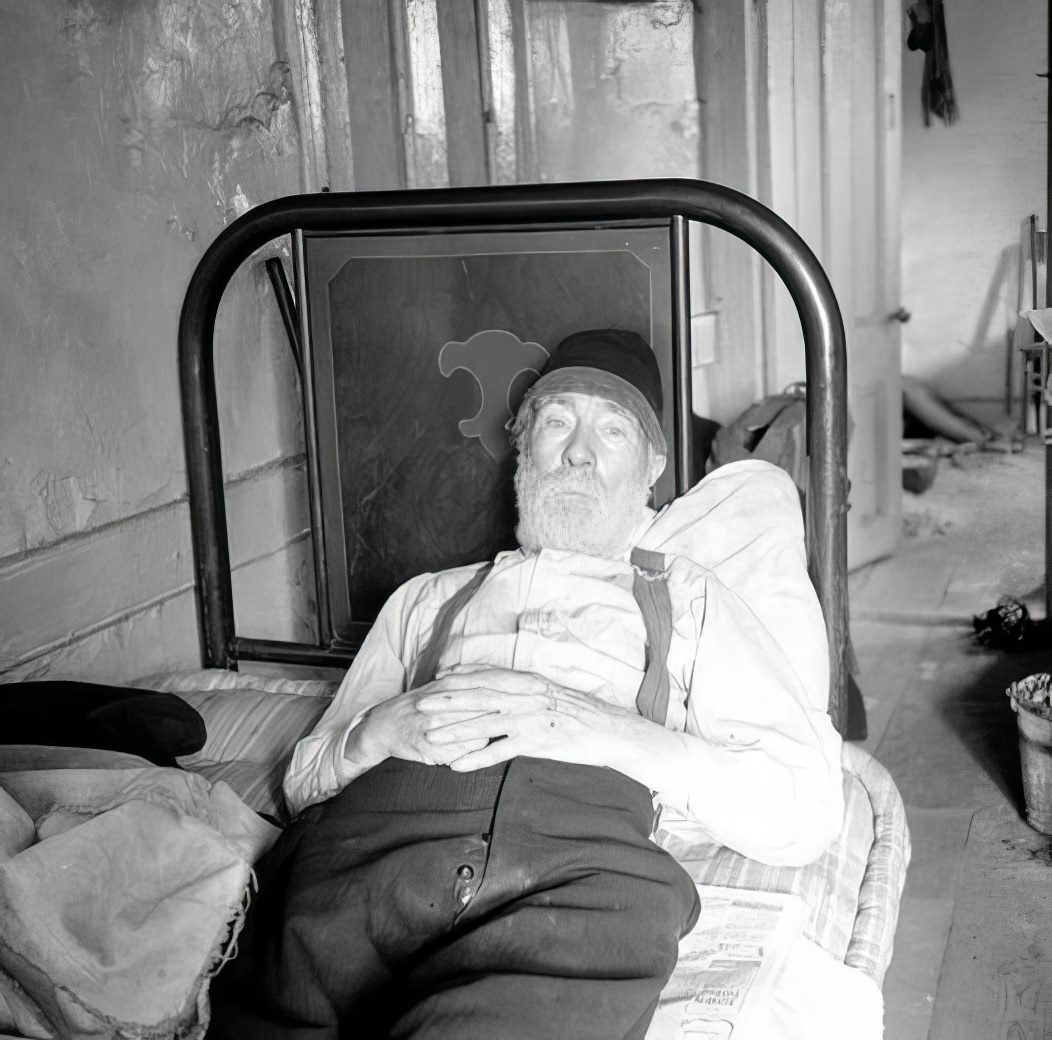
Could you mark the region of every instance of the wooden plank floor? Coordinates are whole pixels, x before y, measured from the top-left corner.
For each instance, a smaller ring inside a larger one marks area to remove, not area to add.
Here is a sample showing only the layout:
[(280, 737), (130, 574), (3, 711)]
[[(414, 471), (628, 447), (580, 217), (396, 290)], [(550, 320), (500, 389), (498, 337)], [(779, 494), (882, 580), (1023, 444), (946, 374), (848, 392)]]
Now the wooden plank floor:
[(1044, 449), (1034, 440), (1019, 454), (980, 453), (958, 468), (943, 459), (934, 486), (922, 495), (904, 494), (904, 534), (898, 552), (849, 576), (852, 634), (861, 669), (858, 677), (867, 705), (869, 732), (863, 745), (890, 769), (906, 802), (914, 852), (904, 895), (893, 961), (885, 983), (886, 1040), (1042, 1040), (1052, 1034), (1052, 983), (1052, 939), (1050, 841), (1024, 823), (1016, 723), (1004, 691), (1010, 680), (1052, 668), (1052, 652), (1013, 654), (981, 648), (973, 637), (971, 617), (993, 607), (1003, 594), (1024, 600), (1036, 620), (1044, 617)]

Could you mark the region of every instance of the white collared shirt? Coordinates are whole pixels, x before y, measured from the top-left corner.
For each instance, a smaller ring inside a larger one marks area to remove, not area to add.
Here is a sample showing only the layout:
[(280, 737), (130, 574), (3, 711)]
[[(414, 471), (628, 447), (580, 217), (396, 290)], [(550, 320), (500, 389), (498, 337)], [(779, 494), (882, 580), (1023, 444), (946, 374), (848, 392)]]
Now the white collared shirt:
[[(841, 813), (840, 742), (827, 713), (829, 666), (825, 629), (816, 595), (807, 575), (799, 498), (791, 479), (775, 466), (749, 459), (720, 468), (649, 521), (637, 544), (665, 554), (674, 625), (667, 663), (670, 682), (667, 728), (699, 738), (697, 755), (683, 762), (676, 790), (655, 792), (664, 828), (698, 832), (767, 863), (801, 861), (816, 855), (837, 830)], [(622, 708), (632, 709), (645, 667), (646, 632), (632, 589), (633, 569), (630, 563), (551, 549), (532, 554), (518, 550), (500, 554), (478, 589), (456, 617), (438, 662), (438, 676), (462, 666), (485, 665), (533, 673)], [(442, 605), (480, 569), (475, 565), (410, 579), (386, 603), (329, 707), (311, 734), (298, 743), (285, 778), (285, 795), (292, 812), (331, 796), (369, 767), (345, 755), (348, 734), (371, 707), (405, 690)]]

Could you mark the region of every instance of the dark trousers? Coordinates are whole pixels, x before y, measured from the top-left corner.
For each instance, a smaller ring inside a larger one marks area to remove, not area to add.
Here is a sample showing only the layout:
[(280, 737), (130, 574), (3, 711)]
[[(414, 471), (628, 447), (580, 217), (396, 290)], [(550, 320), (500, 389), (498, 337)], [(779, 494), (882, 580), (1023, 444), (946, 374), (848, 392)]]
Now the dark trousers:
[(507, 764), (467, 774), (390, 759), (293, 821), (259, 865), (259, 891), (238, 942), (238, 953), (213, 980), (211, 1040), (426, 1038), (433, 1040), (528, 1040), (642, 1038), (676, 959), (678, 939), (695, 921), (698, 903), (694, 884), (678, 864), (649, 840), (653, 811), (649, 791), (617, 771), (520, 757)]

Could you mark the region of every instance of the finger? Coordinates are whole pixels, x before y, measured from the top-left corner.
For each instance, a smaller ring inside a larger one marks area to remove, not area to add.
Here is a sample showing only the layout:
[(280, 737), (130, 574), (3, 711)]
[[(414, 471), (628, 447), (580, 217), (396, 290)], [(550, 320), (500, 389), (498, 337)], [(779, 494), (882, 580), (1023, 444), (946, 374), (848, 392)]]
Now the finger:
[(496, 713), (491, 711), (485, 711), (476, 709), (466, 710), (457, 710), (451, 709), (447, 711), (431, 711), (423, 713), (425, 718), (419, 721), (419, 725), (426, 730), (433, 730), (440, 727), (479, 718)]
[(426, 695), (453, 693), (464, 691), (487, 691), (513, 693), (543, 693), (550, 685), (541, 677), (529, 672), (516, 672), (500, 668), (485, 668), (467, 672), (456, 672), (448, 674), (428, 685)]
[(556, 701), (543, 690), (528, 689), (523, 691), (467, 688), (460, 690), (427, 694), (416, 703), (422, 713), (431, 715), (449, 711), (484, 713), (489, 712), (496, 713), (500, 712), (520, 714), (554, 707)]
[(463, 740), (491, 739), (508, 735), (510, 719), (504, 716), (492, 714), (447, 723), (430, 725), (424, 735), (429, 744), (442, 745), (454, 744)]
[(555, 713), (544, 711), (518, 715), (486, 715), (441, 726), (431, 726), (424, 732), (425, 739), (432, 745), (441, 747), (458, 741), (481, 737), (488, 739), (505, 738), (523, 746), (525, 754), (534, 754), (550, 746), (552, 742), (566, 740), (568, 735), (565, 729), (566, 719), (562, 719)]
[(483, 740), (471, 740), (448, 746), (433, 746), (424, 741), (408, 745), (400, 750), (398, 757), (428, 765), (448, 765), (450, 761), (471, 752), (485, 748), (489, 741)]
[(446, 673), (446, 676), (452, 676), (472, 674), (480, 672), (495, 671), (494, 666), (482, 663), (462, 663), (454, 666)]
[(451, 769), (458, 772), (467, 772), (485, 768), (507, 761), (521, 754), (517, 741), (510, 739), (505, 739), (489, 743), (482, 748), (469, 751), (450, 760), (448, 764)]
[(416, 706), (418, 710), (426, 714), (435, 714), (447, 711), (457, 711), (464, 712), (473, 710), (478, 713), (491, 708), (490, 702), (495, 695), (491, 691), (476, 689), (429, 693), (418, 700)]
[(439, 747), (432, 747), (425, 753), (432, 757), (433, 763), (448, 765), (453, 761), (472, 753), (485, 749), (490, 741), (483, 739), (477, 740), (466, 740), (454, 745)]
[(499, 710), (498, 703), (498, 695), (494, 691), (482, 689), (465, 689), (453, 692), (433, 693), (421, 698), (417, 703), (418, 710), (425, 714), (434, 715), (446, 712), (458, 712), (462, 713), (473, 712), (477, 714)]

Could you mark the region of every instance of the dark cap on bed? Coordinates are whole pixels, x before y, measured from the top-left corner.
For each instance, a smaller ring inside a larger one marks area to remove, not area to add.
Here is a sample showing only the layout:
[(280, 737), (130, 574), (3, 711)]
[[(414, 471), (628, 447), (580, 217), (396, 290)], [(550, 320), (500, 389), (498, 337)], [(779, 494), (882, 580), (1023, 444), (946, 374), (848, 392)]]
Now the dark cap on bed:
[(661, 381), (656, 358), (648, 343), (638, 333), (620, 329), (595, 329), (576, 332), (563, 339), (553, 351), (540, 377), (529, 390), (528, 398), (575, 392), (602, 396), (620, 405), (636, 417), (655, 450), (662, 454), (668, 453), (661, 425), (663, 398)]

